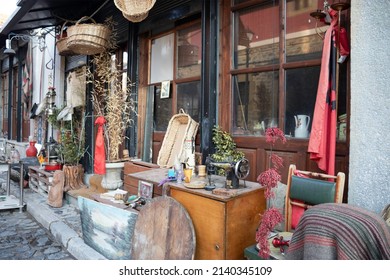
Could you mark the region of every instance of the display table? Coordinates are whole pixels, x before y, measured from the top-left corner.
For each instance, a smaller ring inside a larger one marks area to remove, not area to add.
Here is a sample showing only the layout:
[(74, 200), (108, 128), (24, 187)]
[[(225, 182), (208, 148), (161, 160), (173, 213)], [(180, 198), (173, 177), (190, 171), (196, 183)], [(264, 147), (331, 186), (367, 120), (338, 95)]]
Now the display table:
[[(255, 182), (245, 182), (246, 187), (244, 187), (244, 182), (240, 180), (240, 188), (234, 190), (235, 196), (218, 195), (204, 189), (191, 189), (175, 182), (167, 182), (159, 187), (157, 186), (167, 178), (168, 169), (159, 168), (130, 174), (126, 174), (134, 179), (151, 183), (157, 188), (163, 188), (162, 192), (174, 198), (185, 207), (191, 218), (195, 229), (196, 239), (196, 248), (195, 259), (244, 259), (244, 249), (255, 242), (255, 238), (256, 230), (259, 224), (260, 218), (259, 214), (264, 212), (266, 203), (264, 196), (264, 188)], [(224, 177), (212, 175), (212, 181), (224, 182)], [(192, 180), (197, 180), (194, 176)]]

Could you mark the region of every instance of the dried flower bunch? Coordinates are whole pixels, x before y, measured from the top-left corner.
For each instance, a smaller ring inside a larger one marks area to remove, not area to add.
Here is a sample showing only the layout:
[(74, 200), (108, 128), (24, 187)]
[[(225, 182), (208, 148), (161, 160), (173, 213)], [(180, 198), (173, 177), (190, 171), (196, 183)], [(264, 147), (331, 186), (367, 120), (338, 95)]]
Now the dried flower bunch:
[[(286, 138), (282, 130), (276, 127), (271, 127), (266, 130), (266, 142), (270, 143), (271, 147), (270, 162), (270, 168), (264, 171), (258, 176), (257, 181), (266, 188), (264, 193), (265, 197), (268, 201), (273, 198), (274, 198), (274, 194), (273, 190), (281, 179), (280, 168), (283, 167), (283, 159), (277, 155), (272, 152), (273, 147), (277, 140), (279, 140), (283, 143), (286, 143)], [(269, 234), (275, 227), (279, 223), (284, 219), (279, 209), (274, 207), (270, 207), (263, 213), (261, 222), (257, 230), (256, 235), (256, 241), (258, 245), (259, 251), (259, 256), (265, 259), (269, 257), (270, 251), (268, 240)]]
[[(132, 114), (136, 112), (135, 107), (135, 102), (131, 95), (131, 89), (132, 85), (130, 79), (123, 79), (123, 72), (120, 64), (118, 64), (115, 54), (109, 50), (96, 55), (91, 61), (95, 67), (94, 71), (88, 70), (87, 76), (93, 85), (92, 96), (92, 101), (96, 116), (104, 116), (106, 123), (104, 132), (105, 138), (106, 152), (107, 161), (115, 161), (119, 160), (119, 149), (125, 137), (125, 131), (128, 126), (133, 125)], [(117, 44), (113, 43), (113, 47)], [(112, 41), (115, 42), (114, 38)], [(108, 24), (113, 24), (109, 22)]]

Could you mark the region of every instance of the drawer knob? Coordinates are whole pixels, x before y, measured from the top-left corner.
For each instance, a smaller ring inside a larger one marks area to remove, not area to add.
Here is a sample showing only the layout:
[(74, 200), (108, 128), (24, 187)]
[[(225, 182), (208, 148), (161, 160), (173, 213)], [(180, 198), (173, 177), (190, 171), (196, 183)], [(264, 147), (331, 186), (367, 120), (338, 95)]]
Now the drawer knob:
[(215, 250), (217, 250), (217, 252), (220, 248), (220, 247), (217, 243), (215, 246)]

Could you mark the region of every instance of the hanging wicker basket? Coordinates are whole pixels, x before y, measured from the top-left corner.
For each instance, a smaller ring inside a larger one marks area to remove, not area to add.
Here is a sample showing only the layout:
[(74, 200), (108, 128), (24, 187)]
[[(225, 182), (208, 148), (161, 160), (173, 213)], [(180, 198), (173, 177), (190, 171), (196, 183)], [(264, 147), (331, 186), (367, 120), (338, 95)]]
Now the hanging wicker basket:
[[(88, 55), (92, 55), (97, 54), (102, 52), (109, 47), (110, 36), (111, 34), (111, 29), (107, 26), (103, 24), (97, 24), (92, 18), (85, 16), (80, 19), (76, 24), (68, 28), (67, 32), (68, 34), (67, 47), (76, 54)], [(81, 23), (82, 21), (86, 21), (90, 20), (94, 23)]]
[(116, 6), (122, 13), (125, 18), (130, 21), (135, 22), (139, 22), (143, 20), (147, 17), (150, 10), (154, 5), (156, 1), (157, 0), (114, 0), (114, 2)]
[(123, 12), (122, 11), (123, 16), (128, 20), (132, 22), (140, 22), (144, 20), (148, 15), (148, 12), (142, 14), (134, 15), (129, 15)]
[(74, 52), (70, 50), (67, 46), (67, 41), (68, 39), (66, 30), (65, 32), (64, 32), (66, 25), (68, 22), (69, 21), (65, 21), (61, 28), (60, 34), (58, 39), (57, 40), (56, 44), (58, 51), (59, 55), (64, 56), (71, 56), (75, 54)]

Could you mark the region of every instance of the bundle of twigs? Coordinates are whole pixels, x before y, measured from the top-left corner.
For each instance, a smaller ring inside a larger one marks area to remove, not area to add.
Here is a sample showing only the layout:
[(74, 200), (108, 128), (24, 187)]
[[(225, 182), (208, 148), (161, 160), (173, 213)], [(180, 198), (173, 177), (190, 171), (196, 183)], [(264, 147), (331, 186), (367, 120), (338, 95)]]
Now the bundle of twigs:
[(90, 70), (88, 76), (93, 77), (92, 103), (93, 103), (96, 115), (105, 117), (106, 121), (105, 132), (107, 161), (115, 161), (119, 159), (119, 149), (124, 140), (126, 128), (132, 123), (132, 113), (135, 112), (134, 100), (131, 96), (131, 85), (129, 80), (123, 81), (122, 77), (123, 73), (120, 67), (117, 63), (113, 54), (107, 51), (96, 55), (92, 61), (95, 66), (95, 70), (93, 74)]

